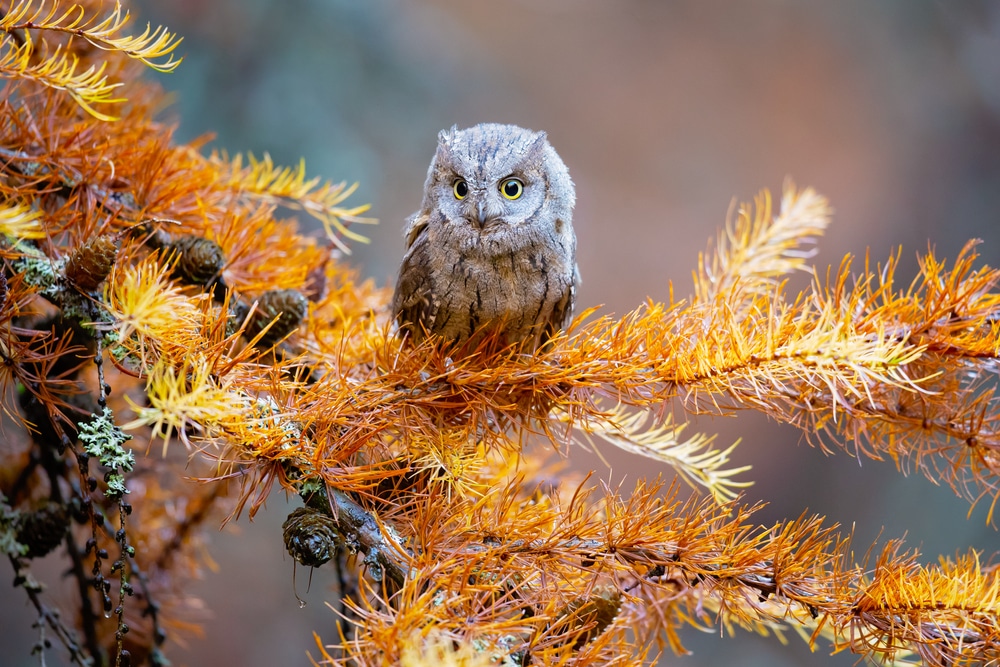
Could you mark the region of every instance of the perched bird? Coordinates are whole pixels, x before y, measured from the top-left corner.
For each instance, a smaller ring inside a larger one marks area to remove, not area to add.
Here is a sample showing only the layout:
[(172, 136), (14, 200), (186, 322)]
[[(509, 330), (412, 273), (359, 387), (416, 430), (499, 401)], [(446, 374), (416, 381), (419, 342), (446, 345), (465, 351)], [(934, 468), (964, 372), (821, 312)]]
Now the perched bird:
[(420, 210), (408, 218), (405, 232), (406, 246), (391, 306), (402, 333), (420, 342), (427, 332), (455, 342), (465, 341), (479, 332), (497, 332), (507, 343), (526, 343), (534, 349), (570, 320), (579, 276), (575, 258), (576, 241), (571, 219), (576, 193), (566, 167), (544, 134), (511, 125), (481, 124), (468, 129), (439, 132), (437, 150), (428, 171)]

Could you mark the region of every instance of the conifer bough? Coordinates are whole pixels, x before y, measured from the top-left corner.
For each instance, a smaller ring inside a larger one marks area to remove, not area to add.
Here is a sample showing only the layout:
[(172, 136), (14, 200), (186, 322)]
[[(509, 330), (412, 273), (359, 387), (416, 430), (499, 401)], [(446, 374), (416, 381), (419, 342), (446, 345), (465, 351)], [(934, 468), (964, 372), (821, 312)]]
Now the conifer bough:
[[(12, 426), (0, 468), (0, 540), (39, 632), (39, 652), (62, 651), (73, 664), (165, 664), (169, 643), (196, 624), (198, 607), (185, 586), (209, 565), (203, 541), (221, 520), (256, 513), (276, 486), (301, 496), (307, 509), (294, 512), (284, 536), (302, 562), (339, 570), (339, 613), (317, 641), (314, 659), (331, 664), (645, 664), (665, 647), (681, 652), (679, 629), (686, 624), (798, 634), (811, 644), (898, 664), (991, 665), (1000, 660), (997, 557), (970, 551), (928, 566), (896, 540), (862, 558), (835, 526), (807, 514), (762, 528), (738, 495), (750, 480), (710, 435), (685, 433), (687, 415), (753, 409), (794, 426), (822, 448), (914, 466), (974, 502), (997, 503), (1000, 466), (997, 431), (998, 271), (978, 263), (973, 241), (951, 263), (928, 252), (912, 282), (897, 284), (898, 255), (816, 271), (807, 263), (830, 218), (827, 201), (812, 190), (786, 186), (776, 211), (766, 191), (742, 207), (697, 264), (694, 294), (688, 299), (646, 304), (618, 319), (586, 312), (543, 349), (527, 355), (484, 337), (459, 349), (402, 345), (391, 329), (387, 290), (360, 279), (344, 258), (367, 206), (344, 205), (354, 188), (309, 177), (304, 166), (276, 167), (270, 159), (205, 153), (201, 140), (180, 145), (154, 116), (164, 94), (141, 75), (142, 65), (172, 71), (179, 38), (161, 27), (130, 35), (129, 13), (119, 4), (22, 1), (4, 4), (0, 25), (0, 257), (0, 399)], [(561, 467), (549, 448), (524, 446), (528, 434), (541, 435), (562, 451), (571, 440), (599, 440), (656, 460), (677, 482), (640, 481), (632, 488), (603, 488)], [(75, 586), (75, 602), (54, 595), (32, 573), (35, 557), (61, 557)], [(325, 239), (302, 234), (278, 209), (301, 211), (323, 223)], [(783, 280), (794, 271), (810, 272), (813, 283), (800, 293), (788, 294)], [(682, 499), (684, 482), (702, 493)]]

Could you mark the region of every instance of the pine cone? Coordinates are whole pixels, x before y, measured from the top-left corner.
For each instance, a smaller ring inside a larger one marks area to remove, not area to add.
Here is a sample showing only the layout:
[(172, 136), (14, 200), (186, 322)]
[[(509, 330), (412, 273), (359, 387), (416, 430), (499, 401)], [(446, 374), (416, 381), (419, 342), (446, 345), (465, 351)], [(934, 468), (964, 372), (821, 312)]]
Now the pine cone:
[(88, 292), (95, 290), (109, 274), (116, 260), (120, 242), (114, 236), (105, 234), (97, 237), (89, 241), (75, 250), (68, 259), (64, 270), (66, 278), (81, 291)]
[(198, 236), (186, 235), (176, 239), (168, 247), (168, 255), (172, 254), (176, 256), (176, 262), (173, 272), (174, 276), (186, 283), (196, 285), (208, 285), (218, 279), (227, 261), (223, 250), (219, 244), (213, 240)]
[(16, 537), (18, 542), (28, 547), (28, 551), (25, 555), (29, 558), (36, 558), (45, 556), (58, 546), (64, 538), (69, 525), (69, 515), (65, 507), (60, 504), (51, 502), (40, 509), (33, 512), (22, 514)]
[(308, 567), (319, 567), (333, 558), (340, 540), (340, 535), (335, 526), (333, 517), (310, 507), (303, 507), (293, 510), (282, 525), (284, 542), (287, 552), (300, 563)]
[(621, 608), (621, 592), (615, 586), (596, 586), (589, 596), (575, 599), (566, 605), (557, 618), (569, 623), (570, 628), (583, 628), (588, 625), (592, 626), (579, 633), (574, 642), (574, 648), (578, 649), (604, 632), (617, 616)]
[(246, 326), (245, 335), (249, 338), (255, 337), (274, 319), (274, 324), (266, 331), (258, 343), (258, 347), (269, 347), (282, 339), (297, 328), (308, 311), (308, 300), (299, 291), (291, 289), (265, 291), (257, 300), (257, 306)]

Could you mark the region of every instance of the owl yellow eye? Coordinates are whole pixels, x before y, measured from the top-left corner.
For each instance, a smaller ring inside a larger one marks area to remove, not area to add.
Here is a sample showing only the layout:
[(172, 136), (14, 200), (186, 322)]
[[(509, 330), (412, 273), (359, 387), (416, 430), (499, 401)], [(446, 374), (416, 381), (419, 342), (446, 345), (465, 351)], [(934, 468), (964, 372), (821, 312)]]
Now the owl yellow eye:
[(468, 185), (464, 179), (456, 179), (453, 185), (453, 192), (456, 199), (461, 200), (467, 196), (468, 192)]
[(523, 194), (523, 184), (519, 179), (513, 178), (508, 178), (501, 183), (500, 188), (501, 193), (506, 199), (513, 200), (517, 199)]

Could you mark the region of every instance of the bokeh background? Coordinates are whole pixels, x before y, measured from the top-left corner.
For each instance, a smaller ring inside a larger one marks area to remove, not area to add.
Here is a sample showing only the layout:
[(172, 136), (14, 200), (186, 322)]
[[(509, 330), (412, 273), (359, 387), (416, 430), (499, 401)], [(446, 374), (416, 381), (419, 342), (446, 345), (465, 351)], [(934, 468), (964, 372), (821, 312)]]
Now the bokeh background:
[[(184, 64), (161, 82), (177, 96), (163, 117), (176, 121), (178, 141), (214, 132), (216, 148), (269, 154), (279, 163), (294, 164), (303, 156), (312, 175), (361, 183), (354, 202), (370, 201), (380, 222), (350, 259), (376, 281), (391, 283), (402, 252), (401, 223), (416, 207), (439, 129), (491, 120), (546, 130), (577, 183), (576, 226), (583, 283), (577, 305), (622, 314), (648, 298), (666, 300), (671, 280), (678, 297), (690, 292), (697, 255), (722, 224), (733, 199), (747, 200), (763, 187), (778, 191), (786, 178), (815, 187), (831, 199), (836, 215), (815, 262), (836, 265), (846, 253), (884, 258), (902, 245), (901, 277), (914, 275), (916, 254), (930, 247), (953, 259), (968, 238), (982, 238), (982, 261), (997, 266), (1000, 257), (1000, 2), (940, 0), (745, 0), (509, 0), (475, 3), (459, 0), (146, 0), (138, 5), (139, 18), (184, 34)], [(770, 503), (757, 519), (763, 523), (797, 516), (807, 509), (854, 530), (859, 558), (873, 541), (903, 536), (930, 561), (971, 547), (1000, 552), (999, 533), (985, 525), (985, 506), (967, 515), (969, 504), (917, 474), (899, 475), (892, 464), (825, 454), (804, 444), (799, 433), (748, 413), (733, 419), (699, 419), (696, 428), (720, 434), (720, 443), (742, 438), (735, 462), (754, 464), (747, 500)], [(213, 554), (221, 569), (193, 586), (212, 610), (203, 639), (168, 648), (176, 665), (244, 665), (305, 664), (313, 630), (335, 639), (329, 573), (317, 570), (307, 593), (307, 574), (283, 554), (279, 526), (288, 508), (276, 493), (262, 516), (216, 535)], [(857, 656), (811, 652), (793, 635), (789, 645), (745, 634), (724, 638), (687, 629), (682, 636), (692, 656), (664, 656), (661, 665), (854, 665)], [(570, 453), (573, 464), (612, 482), (650, 474), (650, 463), (613, 454), (613, 470), (578, 448)], [(18, 601), (0, 602), (0, 625), (23, 638), (4, 639), (6, 657), (29, 664), (30, 631)], [(294, 590), (308, 603), (299, 608)]]

